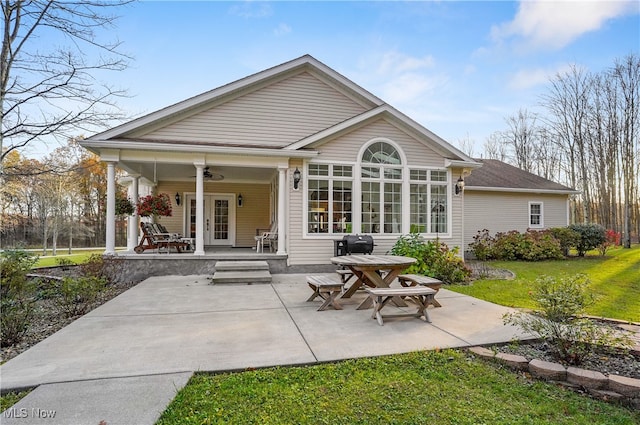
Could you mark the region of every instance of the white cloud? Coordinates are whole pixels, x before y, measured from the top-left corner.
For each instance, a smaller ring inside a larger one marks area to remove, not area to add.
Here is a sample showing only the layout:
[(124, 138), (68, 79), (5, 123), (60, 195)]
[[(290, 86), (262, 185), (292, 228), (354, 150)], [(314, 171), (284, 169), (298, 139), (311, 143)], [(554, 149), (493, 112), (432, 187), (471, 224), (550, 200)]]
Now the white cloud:
[(377, 72), (384, 75), (393, 74), (397, 74), (409, 71), (415, 71), (420, 69), (431, 68), (434, 64), (434, 60), (432, 56), (426, 56), (422, 58), (417, 58), (408, 56), (399, 52), (391, 51), (392, 52), (387, 52), (382, 56)]
[(409, 107), (409, 103), (423, 101), (427, 97), (432, 97), (435, 90), (446, 83), (446, 78), (434, 72), (435, 62), (432, 56), (415, 57), (394, 50), (367, 56), (360, 64), (362, 78), (358, 79), (363, 86), (371, 88), (385, 101), (401, 109)]
[(509, 88), (517, 90), (525, 90), (539, 85), (543, 85), (549, 82), (550, 78), (558, 74), (562, 74), (570, 70), (570, 65), (563, 65), (552, 69), (546, 68), (524, 69), (517, 72), (511, 77), (508, 83)]
[(598, 30), (609, 20), (623, 15), (639, 13), (636, 1), (620, 1), (616, 0), (606, 1), (555, 1), (525, 0), (520, 2), (519, 10), (513, 20), (493, 27), (491, 31), (494, 41), (501, 42), (512, 37), (522, 37), (526, 43), (534, 47), (543, 47), (559, 49), (565, 46), (587, 32)]
[(424, 74), (414, 73), (404, 73), (388, 80), (381, 86), (383, 99), (392, 105), (402, 105), (410, 103), (414, 101), (422, 99), (429, 94), (433, 94), (438, 87), (440, 87), (446, 83), (446, 79), (440, 76), (432, 76)]
[(280, 23), (276, 29), (274, 30), (274, 34), (277, 36), (283, 36), (290, 33), (292, 30), (290, 26), (284, 23)]
[(257, 2), (249, 0), (244, 2), (235, 4), (229, 9), (229, 13), (235, 15), (239, 16), (243, 18), (265, 18), (271, 16), (273, 13), (271, 6), (267, 3), (261, 1)]

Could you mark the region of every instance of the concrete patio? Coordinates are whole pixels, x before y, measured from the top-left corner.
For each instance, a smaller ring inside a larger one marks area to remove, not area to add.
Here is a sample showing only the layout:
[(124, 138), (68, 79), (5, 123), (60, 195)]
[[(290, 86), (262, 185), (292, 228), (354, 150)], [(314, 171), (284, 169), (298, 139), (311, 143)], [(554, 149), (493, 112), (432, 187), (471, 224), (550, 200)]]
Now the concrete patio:
[[(518, 329), (502, 324), (502, 315), (510, 309), (443, 289), (436, 295), (443, 308), (428, 308), (432, 324), (413, 318), (388, 319), (383, 327), (370, 317), (371, 310), (355, 310), (365, 295), (361, 293), (342, 301), (345, 310), (316, 311), (321, 301), (305, 302), (311, 292), (302, 273), (274, 275), (272, 284), (210, 285), (206, 276), (174, 276), (152, 277), (93, 311), (0, 367), (3, 391), (40, 386), (13, 408), (3, 413), (2, 423), (64, 423), (69, 424), (98, 423), (101, 419), (110, 425), (118, 423), (152, 424), (194, 371), (224, 371), (280, 365), (297, 365), (449, 347), (463, 347), (505, 342), (525, 336)], [(36, 418), (32, 409), (55, 410), (56, 418)], [(19, 412), (27, 412), (26, 417), (18, 418)]]

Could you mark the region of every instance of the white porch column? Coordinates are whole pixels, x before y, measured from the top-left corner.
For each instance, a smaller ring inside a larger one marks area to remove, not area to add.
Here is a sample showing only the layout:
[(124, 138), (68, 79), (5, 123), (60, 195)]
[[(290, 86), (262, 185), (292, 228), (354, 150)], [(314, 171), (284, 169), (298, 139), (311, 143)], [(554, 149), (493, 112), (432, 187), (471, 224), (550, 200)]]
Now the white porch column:
[(128, 196), (131, 201), (134, 205), (134, 211), (132, 215), (128, 217), (128, 238), (127, 247), (128, 251), (132, 251), (137, 246), (138, 242), (138, 232), (139, 228), (138, 223), (138, 217), (136, 205), (139, 197), (139, 175), (130, 175), (130, 185), (128, 188)]
[(203, 173), (204, 165), (195, 165), (197, 170), (196, 175), (196, 232), (195, 230), (196, 238), (196, 243), (194, 255), (204, 255), (204, 182), (204, 177)]
[(287, 168), (279, 168), (278, 193), (278, 212), (277, 210), (278, 218), (278, 244), (277, 255), (286, 255), (286, 232), (285, 230), (288, 225), (286, 222), (286, 195), (288, 192), (288, 188), (286, 184), (286, 178)]
[(111, 255), (115, 255), (115, 191), (116, 187), (115, 176), (115, 162), (107, 162), (107, 195), (106, 218), (106, 249), (104, 254)]

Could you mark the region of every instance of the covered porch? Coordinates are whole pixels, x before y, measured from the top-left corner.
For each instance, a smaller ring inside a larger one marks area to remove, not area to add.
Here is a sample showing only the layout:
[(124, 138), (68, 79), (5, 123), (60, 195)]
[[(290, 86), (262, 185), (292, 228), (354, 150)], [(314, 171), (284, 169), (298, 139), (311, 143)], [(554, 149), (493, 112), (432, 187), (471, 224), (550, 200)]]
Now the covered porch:
[[(178, 234), (189, 241), (191, 250), (176, 255), (182, 258), (186, 256), (211, 258), (216, 257), (243, 259), (247, 256), (258, 259), (260, 255), (275, 255), (286, 260), (288, 250), (289, 192), (299, 190), (293, 182), (295, 169), (302, 166), (302, 160), (316, 155), (314, 151), (285, 153), (269, 149), (253, 149), (251, 156), (243, 149), (244, 156), (234, 149), (208, 148), (207, 153), (193, 152), (180, 152), (180, 145), (163, 146), (164, 151), (149, 151), (141, 149), (101, 149), (93, 143), (91, 147), (107, 165), (106, 240), (105, 254), (123, 256), (130, 260), (141, 255), (133, 253), (141, 239), (140, 221), (154, 221), (164, 226), (168, 232)], [(116, 167), (128, 173), (117, 181), (127, 187), (127, 197), (133, 202), (148, 194), (167, 194), (171, 201), (172, 216), (149, 218), (138, 217), (137, 211), (128, 218), (127, 253), (115, 252), (116, 188)], [(275, 233), (277, 242), (262, 253), (257, 248), (256, 237), (267, 230)], [(167, 260), (167, 254), (157, 254), (154, 249), (144, 253), (145, 260), (154, 259), (156, 254)]]

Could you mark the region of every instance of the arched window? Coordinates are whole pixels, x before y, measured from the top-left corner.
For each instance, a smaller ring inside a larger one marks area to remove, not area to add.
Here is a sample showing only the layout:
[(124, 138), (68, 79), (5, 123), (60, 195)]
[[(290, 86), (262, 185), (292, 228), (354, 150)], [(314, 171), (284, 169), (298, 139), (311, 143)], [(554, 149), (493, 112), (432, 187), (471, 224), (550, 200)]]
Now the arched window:
[(361, 203), (362, 207), (361, 224), (361, 233), (402, 233), (402, 186), (403, 166), (400, 152), (390, 143), (384, 140), (375, 140), (364, 149), (361, 158)]

